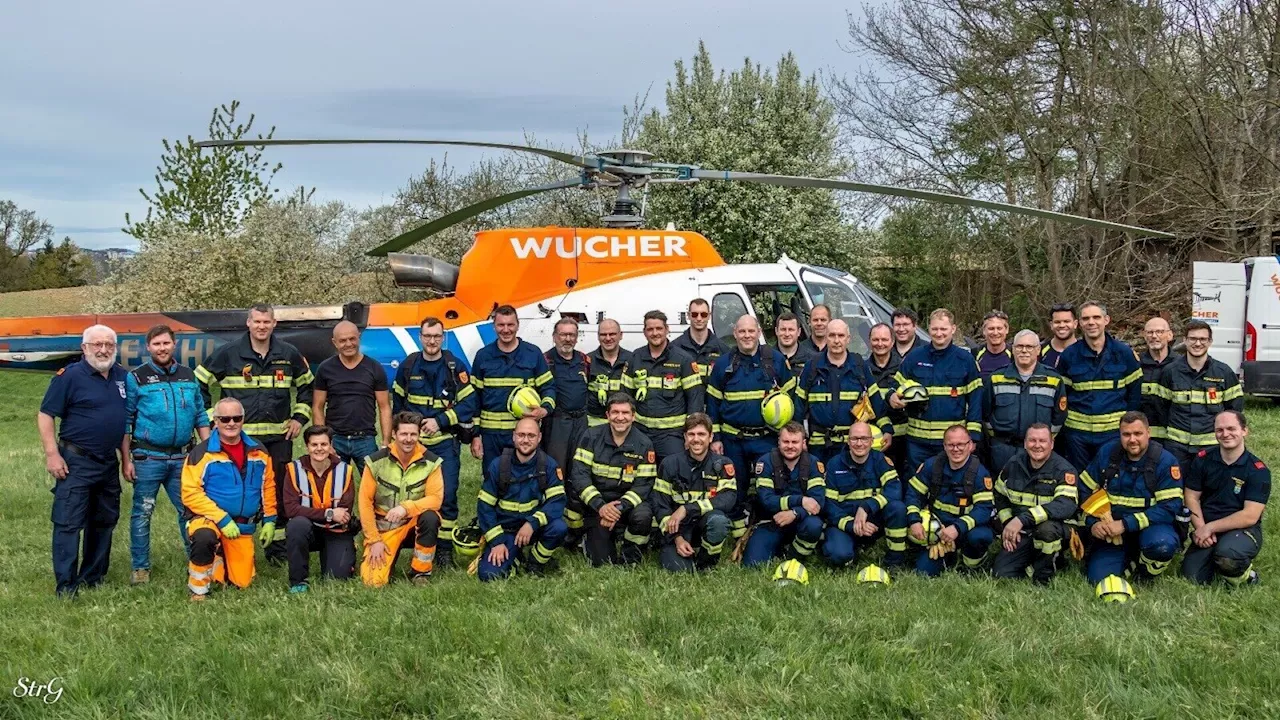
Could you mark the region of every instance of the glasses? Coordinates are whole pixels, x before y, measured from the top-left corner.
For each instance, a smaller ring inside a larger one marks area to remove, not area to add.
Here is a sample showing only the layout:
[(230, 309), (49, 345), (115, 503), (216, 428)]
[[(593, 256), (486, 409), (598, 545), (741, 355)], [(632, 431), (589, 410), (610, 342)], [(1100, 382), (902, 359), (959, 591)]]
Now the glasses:
[(1074, 314), (1075, 308), (1072, 303), (1057, 303), (1050, 307), (1051, 313), (1066, 312), (1070, 312)]
[(514, 436), (517, 439), (525, 439), (534, 440), (538, 439), (539, 435), (538, 433), (515, 433)]
[(849, 436), (849, 441), (857, 443), (868, 443), (872, 442), (872, 436)]
[(1005, 312), (998, 310), (992, 310), (985, 315), (983, 319), (984, 322), (991, 319), (999, 319), (1007, 321), (1009, 316)]
[(958, 450), (967, 448), (971, 444), (968, 441), (960, 443), (946, 443), (945, 446), (946, 449), (954, 450)]
[(439, 342), (443, 340), (444, 334), (433, 334), (421, 333), (420, 336), (424, 341), (428, 341)]
[(1144, 335), (1151, 336), (1158, 336), (1172, 333), (1172, 331), (1167, 329), (1158, 329), (1154, 330), (1144, 330)]
[(226, 424), (237, 424), (243, 422), (244, 416), (242, 415), (230, 415), (228, 416), (219, 416), (215, 418), (218, 422)]
[(1038, 345), (1024, 345), (1014, 345), (1012, 349), (1016, 352), (1021, 351), (1030, 352), (1034, 352), (1038, 351), (1039, 347)]
[(1211, 342), (1211, 339), (1207, 337), (1187, 337), (1185, 341), (1189, 344), (1206, 344)]
[(575, 332), (562, 332), (557, 334), (557, 337), (564, 339), (568, 339), (571, 338), (576, 339), (579, 333)]
[(710, 313), (705, 311), (699, 312), (690, 311), (689, 316), (693, 318), (709, 318)]
[(86, 342), (81, 344), (85, 347), (96, 350), (106, 350), (113, 349), (118, 345), (114, 342), (108, 341), (104, 342), (100, 341), (101, 342)]

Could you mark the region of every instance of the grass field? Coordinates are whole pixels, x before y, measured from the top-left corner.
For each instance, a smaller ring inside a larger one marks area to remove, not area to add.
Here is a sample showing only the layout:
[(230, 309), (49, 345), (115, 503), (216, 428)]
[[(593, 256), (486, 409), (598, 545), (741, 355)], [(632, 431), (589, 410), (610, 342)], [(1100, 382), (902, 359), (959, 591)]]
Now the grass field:
[(97, 287), (84, 287), (62, 288), (16, 292), (0, 293), (0, 317), (13, 317), (84, 313), (93, 300)]
[[(47, 377), (0, 371), (0, 663), (5, 681), (60, 679), (63, 695), (54, 705), (6, 692), (0, 697), (0, 718), (71, 717), (80, 718), (659, 717), (1119, 718), (1273, 718), (1280, 715), (1280, 570), (1271, 544), (1258, 562), (1264, 583), (1244, 590), (1198, 589), (1172, 576), (1138, 589), (1137, 603), (1104, 606), (1074, 569), (1046, 588), (955, 575), (932, 580), (903, 575), (888, 589), (857, 586), (850, 573), (833, 574), (812, 563), (808, 588), (776, 589), (764, 573), (723, 566), (706, 577), (668, 577), (650, 560), (640, 570), (590, 570), (576, 557), (556, 579), (521, 578), (487, 587), (459, 571), (443, 573), (426, 589), (402, 581), (376, 592), (354, 584), (317, 583), (306, 597), (287, 595), (283, 570), (264, 566), (248, 591), (223, 591), (201, 606), (186, 602), (185, 569), (172, 511), (163, 499), (153, 525), (153, 584), (129, 588), (127, 489), (107, 585), (68, 602), (55, 599), (50, 561), (50, 492), (33, 420)], [(1256, 405), (1253, 447), (1265, 457), (1280, 459), (1280, 412)], [(464, 464), (464, 498), (476, 497), (476, 464)], [(1265, 524), (1273, 539), (1278, 528), (1273, 512)]]

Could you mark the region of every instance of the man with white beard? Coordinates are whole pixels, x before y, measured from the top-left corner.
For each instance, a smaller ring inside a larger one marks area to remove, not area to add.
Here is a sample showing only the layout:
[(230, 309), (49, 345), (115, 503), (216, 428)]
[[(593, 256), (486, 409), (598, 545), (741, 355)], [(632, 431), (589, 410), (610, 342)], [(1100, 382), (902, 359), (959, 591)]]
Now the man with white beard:
[(118, 520), (121, 493), (119, 453), (123, 453), (126, 424), (126, 371), (116, 363), (117, 335), (111, 328), (95, 324), (84, 331), (82, 338), (83, 359), (59, 370), (51, 380), (37, 415), (37, 424), (46, 458), (46, 468), (54, 478), (52, 556), (58, 596), (73, 597), (81, 587), (92, 587), (101, 583), (107, 574), (113, 530)]

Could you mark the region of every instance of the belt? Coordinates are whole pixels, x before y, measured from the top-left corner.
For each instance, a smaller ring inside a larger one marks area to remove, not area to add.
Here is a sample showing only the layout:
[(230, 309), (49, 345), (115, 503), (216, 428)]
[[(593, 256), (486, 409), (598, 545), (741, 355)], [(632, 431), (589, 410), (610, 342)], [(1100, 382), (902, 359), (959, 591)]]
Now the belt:
[(557, 409), (555, 413), (556, 415), (573, 419), (584, 417), (586, 414), (586, 408), (579, 410), (575, 410)]
[(995, 435), (990, 439), (993, 443), (997, 442), (999, 443), (1016, 446), (1021, 446), (1025, 440), (1011, 435)]
[(746, 428), (738, 430), (737, 436), (741, 438), (753, 439), (757, 438), (766, 437), (775, 434), (772, 430), (765, 428)]
[(192, 447), (191, 443), (181, 446), (168, 447), (155, 445), (144, 441), (134, 441), (131, 445), (131, 450), (139, 450), (155, 452), (168, 455), (185, 455)]
[(60, 440), (60, 447), (72, 454), (92, 460), (101, 464), (110, 464), (113, 459), (105, 459), (89, 452), (83, 448), (73, 443), (64, 440)]
[(335, 434), (334, 438), (341, 438), (349, 440), (366, 439), (376, 438), (377, 437), (375, 433), (371, 433), (369, 434)]

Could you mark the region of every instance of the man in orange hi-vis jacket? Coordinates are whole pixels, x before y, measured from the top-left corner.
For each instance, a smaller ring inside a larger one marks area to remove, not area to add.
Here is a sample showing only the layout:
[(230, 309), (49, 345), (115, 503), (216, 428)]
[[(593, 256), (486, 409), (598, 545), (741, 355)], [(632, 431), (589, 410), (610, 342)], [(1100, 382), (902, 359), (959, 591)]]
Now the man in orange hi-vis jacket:
[(393, 418), (393, 443), (368, 457), (360, 484), (358, 501), (359, 515), (364, 535), (365, 554), (361, 567), (361, 578), (367, 586), (380, 587), (387, 583), (400, 550), (410, 542), (414, 545), (411, 567), (414, 584), (425, 585), (432, 573), (437, 539), (441, 523), (440, 511), (444, 490), (442, 460), (418, 442), (423, 417), (415, 412), (399, 412)]
[(255, 529), (264, 545), (274, 537), (277, 511), (273, 465), (266, 449), (243, 432), (244, 410), (239, 400), (225, 397), (215, 405), (213, 417), (217, 431), (192, 449), (185, 461), (182, 473), (181, 494), (191, 546), (188, 571), (188, 587), (192, 601), (205, 601), (212, 583), (230, 583), (240, 588), (247, 588), (255, 575), (253, 536)]

